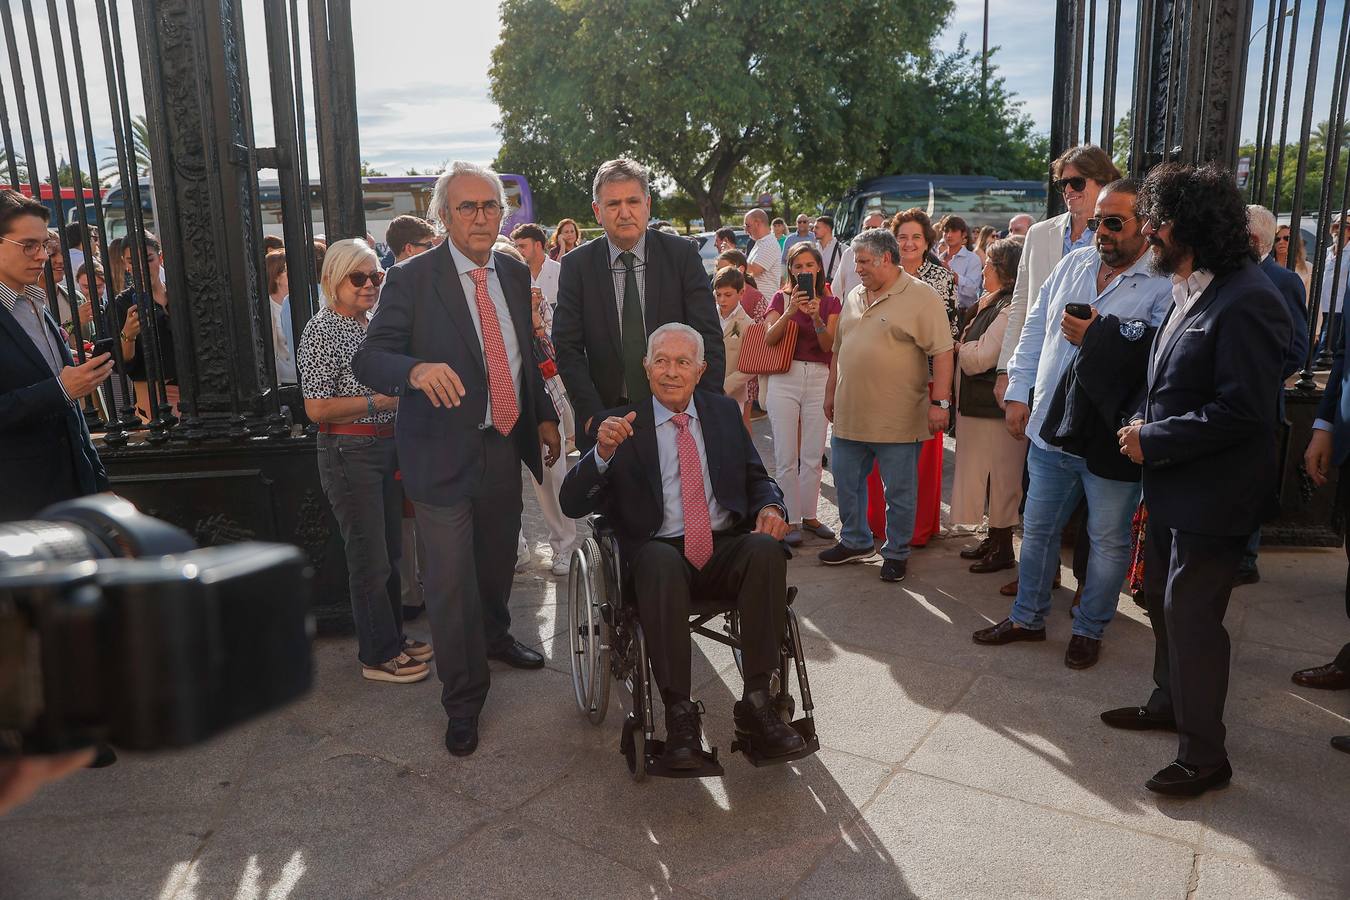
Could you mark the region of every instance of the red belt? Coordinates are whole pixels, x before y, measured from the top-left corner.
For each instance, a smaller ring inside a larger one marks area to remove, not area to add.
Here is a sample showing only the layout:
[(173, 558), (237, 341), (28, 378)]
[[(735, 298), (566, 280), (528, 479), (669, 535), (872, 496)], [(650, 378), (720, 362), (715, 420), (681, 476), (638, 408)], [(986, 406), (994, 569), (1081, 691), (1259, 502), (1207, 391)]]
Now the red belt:
[(396, 430), (392, 424), (341, 424), (319, 423), (318, 427), (319, 433), (342, 435), (371, 436), (381, 438), (393, 438)]

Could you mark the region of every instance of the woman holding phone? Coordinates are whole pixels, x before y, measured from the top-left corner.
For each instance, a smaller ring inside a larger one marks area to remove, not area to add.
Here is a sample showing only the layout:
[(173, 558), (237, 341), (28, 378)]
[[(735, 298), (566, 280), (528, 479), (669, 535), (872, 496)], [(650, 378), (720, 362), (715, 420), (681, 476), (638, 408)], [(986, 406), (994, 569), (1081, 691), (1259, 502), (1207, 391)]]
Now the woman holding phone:
[(841, 302), (827, 291), (822, 258), (813, 243), (797, 243), (788, 250), (787, 267), (793, 287), (790, 296), (779, 290), (771, 301), (765, 320), (768, 327), (764, 342), (772, 348), (789, 337), (788, 321), (797, 325), (791, 367), (784, 373), (767, 376), (765, 404), (774, 438), (775, 478), (784, 494), (791, 531), (784, 540), (793, 547), (803, 542), (803, 531), (809, 531), (825, 540), (835, 540), (835, 533), (816, 518), (827, 427), (824, 411), (824, 399)]

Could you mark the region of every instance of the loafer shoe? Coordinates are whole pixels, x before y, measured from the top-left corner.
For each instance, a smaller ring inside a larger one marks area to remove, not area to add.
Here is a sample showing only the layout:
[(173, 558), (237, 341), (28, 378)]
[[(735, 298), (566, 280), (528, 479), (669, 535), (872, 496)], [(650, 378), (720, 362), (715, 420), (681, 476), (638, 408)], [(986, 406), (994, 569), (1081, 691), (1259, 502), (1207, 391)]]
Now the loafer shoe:
[(497, 650), (491, 651), (487, 654), (488, 659), (500, 661), (515, 668), (524, 669), (538, 669), (544, 667), (545, 659), (542, 654), (524, 645), (517, 640), (512, 639), (511, 643)]
[(972, 635), (973, 641), (980, 644), (989, 645), (1001, 645), (1021, 641), (1044, 641), (1046, 637), (1045, 629), (1025, 629), (1015, 623), (1008, 617), (993, 626), (976, 631)]
[(445, 744), (451, 756), (462, 757), (470, 755), (477, 749), (479, 739), (478, 734), (478, 716), (459, 718), (453, 717), (449, 719), (445, 736)]
[(849, 548), (841, 543), (837, 543), (832, 547), (818, 553), (818, 560), (825, 565), (837, 565), (850, 562), (866, 560), (876, 555), (875, 547), (856, 549)]
[(1227, 759), (1219, 766), (1206, 771), (1186, 765), (1178, 760), (1156, 773), (1146, 784), (1146, 788), (1157, 793), (1171, 796), (1190, 797), (1199, 796), (1209, 790), (1225, 786), (1230, 782), (1233, 772)]
[(896, 583), (904, 580), (907, 573), (907, 561), (903, 560), (885, 559), (880, 571), (880, 578), (883, 582)]
[(802, 530), (811, 533), (824, 540), (835, 540), (837, 536), (835, 532), (823, 523), (818, 521), (813, 525), (803, 520), (802, 526)]
[(1140, 706), (1111, 709), (1100, 714), (1101, 721), (1111, 727), (1128, 730), (1154, 730), (1176, 732), (1176, 724), (1174, 718), (1152, 713), (1146, 707)]
[(783, 539), (784, 543), (792, 547), (800, 546), (803, 542), (804, 538), (801, 528), (792, 527)]
[(1293, 682), (1301, 686), (1329, 690), (1338, 690), (1350, 688), (1350, 672), (1341, 669), (1333, 663), (1322, 666), (1298, 671), (1291, 676)]
[(1066, 651), (1064, 661), (1066, 666), (1072, 669), (1083, 669), (1090, 668), (1098, 662), (1102, 641), (1081, 635), (1072, 635)]

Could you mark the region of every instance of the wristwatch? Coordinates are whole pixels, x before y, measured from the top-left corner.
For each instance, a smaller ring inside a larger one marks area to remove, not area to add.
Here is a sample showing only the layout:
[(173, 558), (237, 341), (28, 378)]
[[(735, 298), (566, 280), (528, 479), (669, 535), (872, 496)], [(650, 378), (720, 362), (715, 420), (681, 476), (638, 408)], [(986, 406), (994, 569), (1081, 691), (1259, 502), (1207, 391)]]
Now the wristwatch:
[(949, 400), (931, 400), (930, 402), (932, 406), (946, 410), (950, 409), (951, 404)]

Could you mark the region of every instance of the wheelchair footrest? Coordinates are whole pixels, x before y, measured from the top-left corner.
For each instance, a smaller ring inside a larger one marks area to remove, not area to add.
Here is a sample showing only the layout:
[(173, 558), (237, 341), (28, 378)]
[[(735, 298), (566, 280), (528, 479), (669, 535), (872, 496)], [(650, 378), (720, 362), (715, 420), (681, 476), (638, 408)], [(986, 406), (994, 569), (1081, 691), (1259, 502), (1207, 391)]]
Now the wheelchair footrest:
[(719, 777), (724, 776), (724, 769), (718, 760), (717, 750), (705, 751), (699, 750), (703, 765), (693, 769), (670, 769), (665, 767), (661, 759), (664, 752), (664, 742), (658, 739), (652, 739), (646, 743), (647, 752), (646, 771), (649, 776), (673, 778), (696, 778)]
[(772, 757), (762, 757), (753, 751), (751, 742), (748, 736), (743, 738), (739, 732), (731, 745), (731, 753), (741, 752), (754, 767), (763, 767), (777, 765), (801, 759), (815, 754), (819, 749), (819, 742), (815, 732), (814, 720), (804, 717), (790, 723), (791, 727), (799, 733), (805, 742), (805, 746), (799, 750), (785, 755)]

